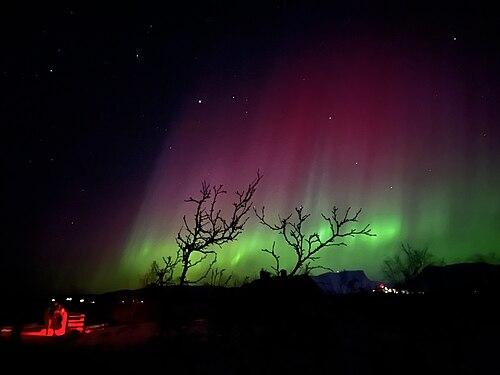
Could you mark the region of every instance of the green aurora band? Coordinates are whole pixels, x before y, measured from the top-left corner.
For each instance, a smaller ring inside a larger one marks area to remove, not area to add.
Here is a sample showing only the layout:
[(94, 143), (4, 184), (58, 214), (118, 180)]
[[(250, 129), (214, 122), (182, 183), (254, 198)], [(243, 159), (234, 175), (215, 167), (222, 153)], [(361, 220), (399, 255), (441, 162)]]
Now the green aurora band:
[[(434, 62), (431, 55), (380, 42), (377, 51), (370, 47), (370, 41), (361, 40), (352, 44), (337, 42), (337, 53), (315, 45), (301, 52), (282, 53), (273, 59), (265, 73), (248, 82), (235, 82), (214, 69), (185, 102), (176, 119), (176, 132), (167, 139), (150, 180), (134, 225), (112, 277), (105, 271), (92, 281), (92, 289), (132, 288), (141, 286), (141, 280), (153, 261), (176, 253), (175, 238), (185, 213), (189, 217), (192, 207), (183, 200), (197, 194), (203, 180), (213, 184), (223, 184), (228, 192), (221, 204), (226, 210), (236, 189), (244, 189), (259, 169), (264, 176), (255, 195), (254, 206), (266, 206), (266, 217), (271, 221), (294, 212), (294, 207), (302, 205), (305, 213), (311, 213), (306, 233), (317, 231), (323, 236), (328, 230), (320, 213), (328, 214), (335, 204), (342, 214), (347, 207), (362, 208), (358, 228), (369, 224), (376, 237), (360, 236), (346, 240), (348, 246), (326, 248), (318, 264), (335, 269), (363, 269), (370, 278), (380, 279), (383, 259), (396, 253), (404, 242), (418, 248), (427, 247), (433, 255), (447, 263), (473, 260), (476, 255), (498, 257), (500, 247), (500, 190), (498, 140), (493, 102), (483, 101), (471, 93), (467, 70), (450, 60)], [(260, 225), (252, 212), (245, 230), (235, 242), (227, 244), (219, 251), (217, 266), (240, 280), (255, 277), (261, 268), (270, 269), (274, 262), (271, 256), (261, 252), (275, 241), (284, 268), (291, 267), (294, 261), (293, 251), (282, 243), (279, 236)], [(205, 263), (187, 275), (194, 279), (207, 269)], [(488, 93), (488, 75), (476, 77)]]

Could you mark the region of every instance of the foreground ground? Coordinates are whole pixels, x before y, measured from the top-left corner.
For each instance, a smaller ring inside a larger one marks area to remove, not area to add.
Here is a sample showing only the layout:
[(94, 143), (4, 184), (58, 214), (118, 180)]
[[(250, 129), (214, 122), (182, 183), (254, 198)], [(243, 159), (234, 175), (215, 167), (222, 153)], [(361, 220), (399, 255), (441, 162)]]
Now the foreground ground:
[[(22, 370), (53, 368), (59, 366), (66, 373), (111, 370), (115, 373), (133, 373), (153, 370), (171, 374), (273, 374), (282, 373), (293, 374), (324, 373), (361, 374), (369, 372), (419, 374), (431, 372), (450, 373), (490, 374), (498, 372), (500, 368), (497, 364), (500, 332), (499, 311), (496, 301), (497, 295), (373, 295), (339, 296), (334, 298), (308, 297), (312, 294), (303, 290), (296, 293), (278, 295), (257, 291), (244, 295), (244, 302), (226, 294), (217, 297), (217, 303), (207, 303), (214, 295), (204, 300), (201, 294), (176, 301), (170, 294), (166, 306), (158, 303), (145, 314), (139, 313), (129, 321), (115, 321), (86, 333), (72, 333), (62, 337), (12, 338), (1, 340), (2, 366)], [(189, 307), (201, 304), (210, 308), (195, 309)]]

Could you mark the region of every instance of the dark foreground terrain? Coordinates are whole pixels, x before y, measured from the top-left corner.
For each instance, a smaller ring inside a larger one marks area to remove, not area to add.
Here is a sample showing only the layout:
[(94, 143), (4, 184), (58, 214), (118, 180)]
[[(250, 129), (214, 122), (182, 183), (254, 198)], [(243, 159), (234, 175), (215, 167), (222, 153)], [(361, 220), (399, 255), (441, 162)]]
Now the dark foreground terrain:
[(60, 371), (66, 374), (111, 371), (115, 373), (142, 373), (151, 371), (168, 374), (307, 374), (311, 373), (348, 374), (380, 373), (417, 374), (430, 373), (491, 374), (499, 372), (500, 309), (497, 305), (498, 294), (491, 292), (416, 294), (409, 295), (374, 293), (326, 296), (303, 279), (292, 282), (260, 282), (240, 288), (178, 287), (117, 292), (103, 296), (95, 305), (106, 306), (87, 313), (88, 325), (106, 320), (106, 324), (88, 333), (73, 332), (61, 337), (11, 337), (2, 339), (0, 343), (2, 368), (11, 368), (10, 372), (27, 371)]

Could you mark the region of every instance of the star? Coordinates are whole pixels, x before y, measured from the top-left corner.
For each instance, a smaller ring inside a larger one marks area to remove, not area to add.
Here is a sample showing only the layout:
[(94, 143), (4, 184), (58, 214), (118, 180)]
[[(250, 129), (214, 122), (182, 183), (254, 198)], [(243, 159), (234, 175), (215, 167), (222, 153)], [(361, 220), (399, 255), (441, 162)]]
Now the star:
[(201, 104), (202, 103), (202, 99), (198, 99), (198, 103)]

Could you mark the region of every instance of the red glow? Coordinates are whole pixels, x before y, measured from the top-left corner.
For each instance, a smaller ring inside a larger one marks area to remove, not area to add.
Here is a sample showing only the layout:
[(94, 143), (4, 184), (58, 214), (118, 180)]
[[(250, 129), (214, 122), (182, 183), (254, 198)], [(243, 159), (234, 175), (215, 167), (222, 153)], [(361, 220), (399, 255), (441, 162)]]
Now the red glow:
[[(21, 336), (44, 336), (48, 337), (53, 336), (62, 336), (72, 331), (86, 332), (90, 331), (84, 329), (85, 321), (85, 314), (69, 312), (61, 306), (58, 310), (55, 311), (51, 318), (47, 323), (45, 327), (41, 327), (40, 325), (28, 328), (24, 328), (21, 333)], [(12, 327), (2, 327), (0, 336), (7, 337), (12, 334)]]

